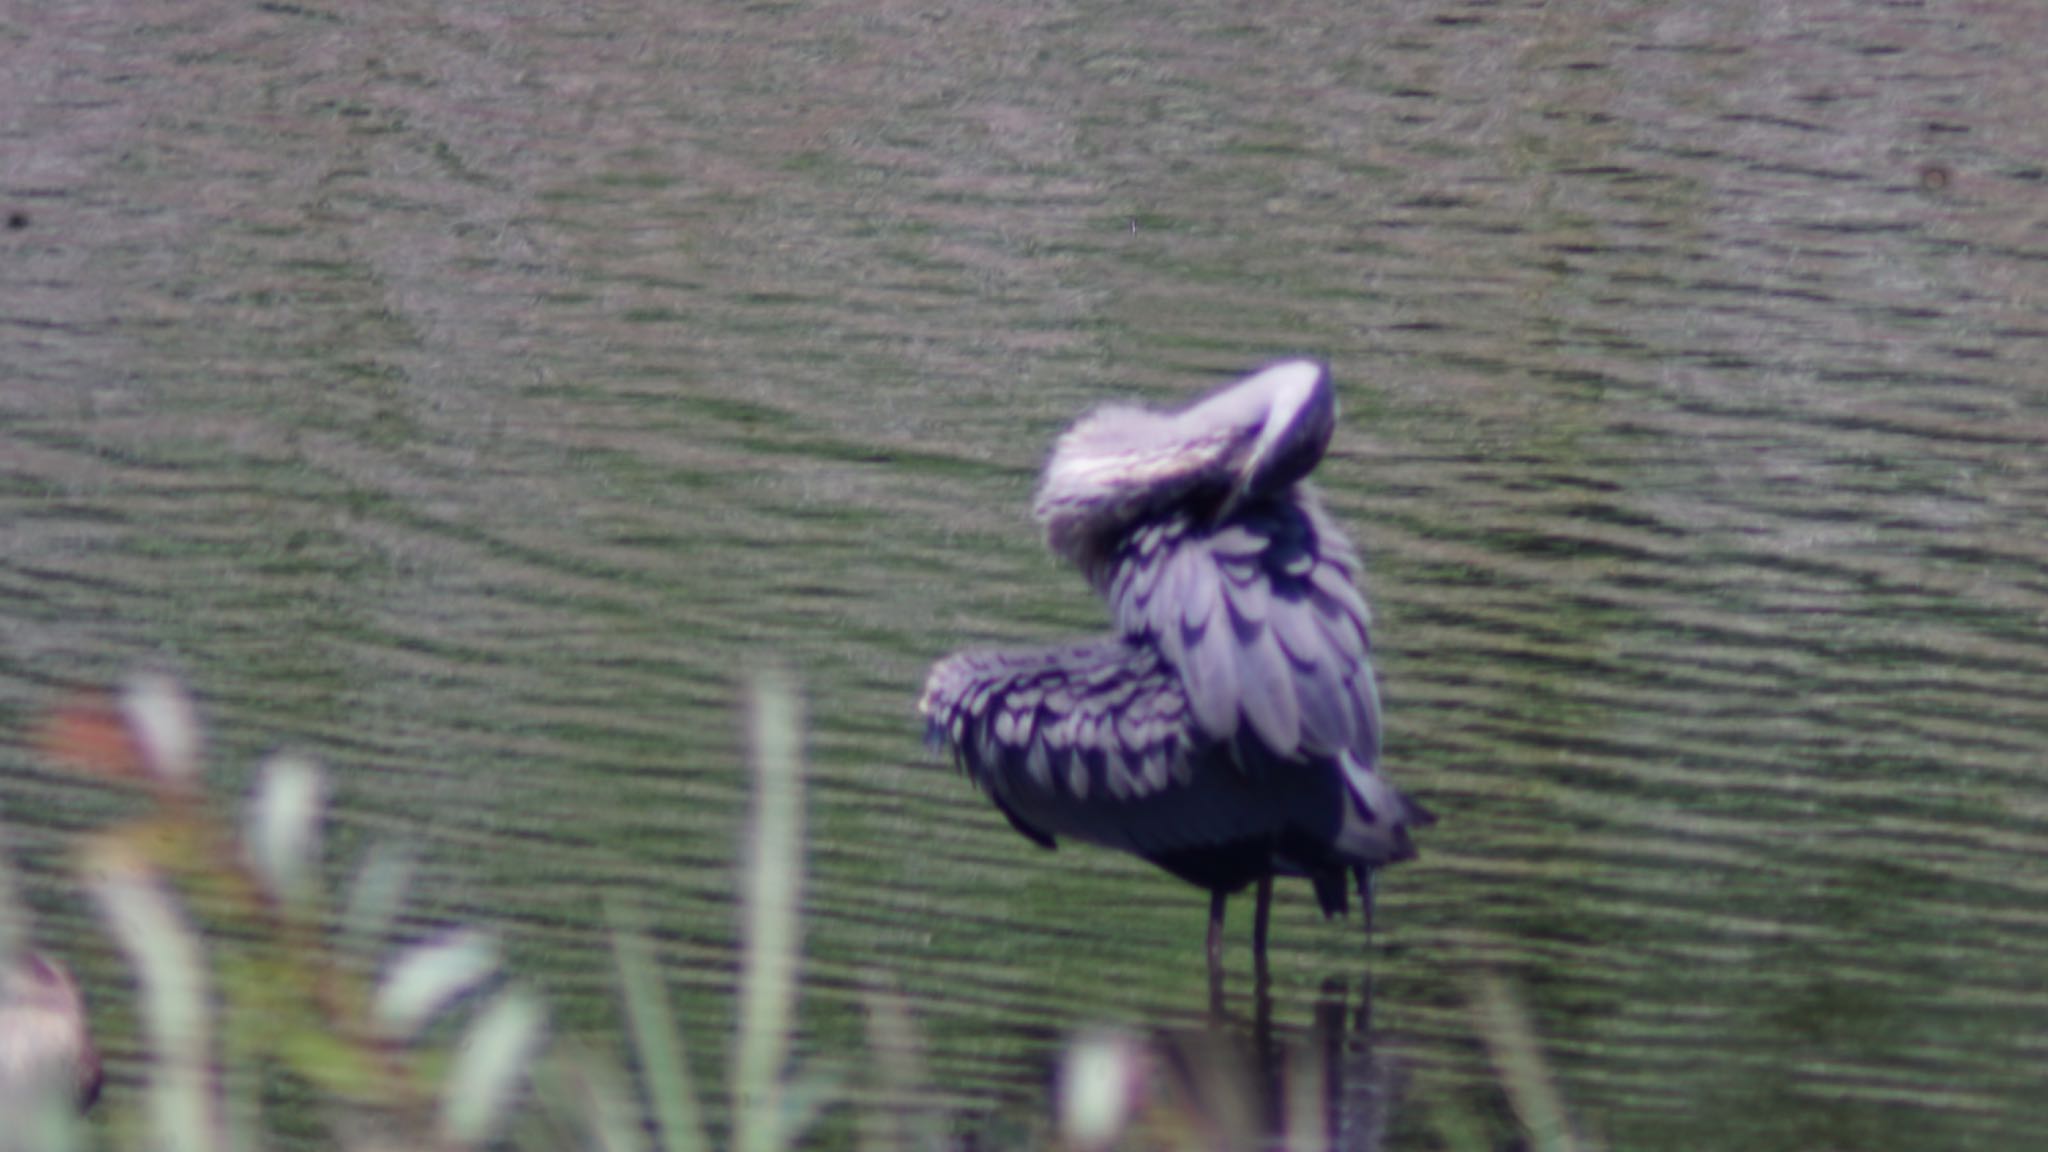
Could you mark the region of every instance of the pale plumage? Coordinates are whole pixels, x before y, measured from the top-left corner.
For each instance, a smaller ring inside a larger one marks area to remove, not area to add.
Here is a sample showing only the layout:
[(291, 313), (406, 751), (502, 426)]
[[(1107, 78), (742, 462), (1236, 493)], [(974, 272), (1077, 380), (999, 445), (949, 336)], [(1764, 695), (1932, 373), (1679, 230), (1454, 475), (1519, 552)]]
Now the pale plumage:
[(1327, 915), (1346, 910), (1346, 878), (1353, 875), (1367, 900), (1372, 869), (1414, 856), (1409, 830), (1434, 819), (1380, 776), (1380, 710), (1371, 663), (1368, 610), (1357, 588), (1358, 556), (1303, 480), (1321, 459), (1336, 422), (1334, 393), (1320, 364), (1292, 361), (1273, 366), (1177, 413), (1111, 406), (1082, 419), (1056, 445), (1034, 508), (1053, 550), (1078, 565), (1110, 607), (1116, 632), (1101, 639), (1040, 650), (960, 653), (933, 668), (920, 706), (931, 730), (1020, 832), (1048, 848), (1064, 836), (1136, 854), (1213, 893), (1210, 950), (1214, 959), (1224, 894), (1261, 882), (1258, 944), (1262, 952), (1269, 879), (1277, 874), (1308, 876)]
[[(58, 961), (40, 953), (24, 952), (0, 964), (0, 1119), (14, 1118), (48, 1093), (69, 1097), (82, 1112), (97, 1099), (102, 1081), (101, 1062), (87, 1032), (84, 1002), (68, 970)], [(0, 1149), (10, 1145), (0, 1133)]]

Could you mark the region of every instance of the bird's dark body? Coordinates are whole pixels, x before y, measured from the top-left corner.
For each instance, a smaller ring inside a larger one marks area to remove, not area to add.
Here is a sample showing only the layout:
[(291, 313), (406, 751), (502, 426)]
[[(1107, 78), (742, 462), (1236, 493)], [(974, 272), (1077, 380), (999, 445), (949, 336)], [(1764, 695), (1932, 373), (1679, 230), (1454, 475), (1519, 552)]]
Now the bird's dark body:
[(963, 652), (934, 667), (922, 705), (933, 739), (951, 746), (962, 766), (1020, 832), (1048, 848), (1064, 836), (1132, 853), (1212, 893), (1229, 893), (1278, 874), (1306, 876), (1326, 915), (1346, 911), (1346, 880), (1415, 855), (1409, 829), (1433, 819), (1379, 775), (1380, 718), (1356, 554), (1302, 480), (1320, 458), (1334, 423), (1334, 398), (1320, 365), (1280, 365), (1180, 414), (1109, 410), (1081, 423), (1060, 442), (1037, 510), (1056, 549), (1076, 561), (1112, 610), (1116, 631), (1099, 639), (1036, 650)]

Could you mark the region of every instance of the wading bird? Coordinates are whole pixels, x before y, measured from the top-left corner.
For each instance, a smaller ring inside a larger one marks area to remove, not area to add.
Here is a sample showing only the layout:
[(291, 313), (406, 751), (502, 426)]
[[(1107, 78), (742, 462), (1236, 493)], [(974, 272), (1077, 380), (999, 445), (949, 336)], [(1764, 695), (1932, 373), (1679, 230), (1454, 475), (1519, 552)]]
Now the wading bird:
[(1063, 836), (1135, 854), (1211, 893), (1207, 956), (1218, 966), (1225, 898), (1255, 881), (1259, 884), (1253, 947), (1264, 959), (1273, 876), (1306, 876), (1326, 917), (1347, 912), (1347, 880), (1355, 880), (1370, 927), (1373, 871), (1415, 856), (1410, 829), (1433, 823), (1433, 815), (1394, 789), (1380, 772), (1381, 724), (1357, 554), (1305, 480), (1324, 454), (1336, 423), (1335, 394), (1322, 364), (1296, 359), (1276, 364), (1177, 412), (1109, 405), (1083, 418), (1058, 441), (1038, 491), (1034, 512), (1053, 551), (1076, 565), (1113, 612), (1114, 634), (1046, 649), (962, 652), (933, 667), (920, 706), (932, 742), (944, 745), (1020, 834), (1050, 849)]

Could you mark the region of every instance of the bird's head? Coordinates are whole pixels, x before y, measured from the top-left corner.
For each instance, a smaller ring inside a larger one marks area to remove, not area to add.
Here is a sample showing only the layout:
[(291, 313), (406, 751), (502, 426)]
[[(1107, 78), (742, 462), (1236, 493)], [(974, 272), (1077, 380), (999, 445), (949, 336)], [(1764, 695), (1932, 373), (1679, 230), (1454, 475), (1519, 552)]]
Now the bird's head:
[(1125, 405), (1106, 406), (1084, 417), (1059, 439), (1043, 476), (1034, 510), (1054, 551), (1092, 573), (1127, 531), (1146, 520), (1177, 512), (1221, 522), (1247, 500), (1283, 489), (1306, 477), (1321, 460), (1337, 421), (1336, 399), (1325, 366), (1312, 360), (1290, 360), (1270, 366), (1179, 411), (1162, 412)]

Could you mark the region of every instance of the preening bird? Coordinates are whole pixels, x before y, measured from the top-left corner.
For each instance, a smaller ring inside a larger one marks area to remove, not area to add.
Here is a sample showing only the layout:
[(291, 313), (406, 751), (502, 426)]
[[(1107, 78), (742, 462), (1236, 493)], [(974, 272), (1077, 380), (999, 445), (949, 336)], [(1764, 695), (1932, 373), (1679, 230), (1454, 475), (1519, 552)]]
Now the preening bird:
[(1111, 609), (1114, 633), (1053, 648), (957, 653), (933, 667), (920, 706), (932, 742), (950, 746), (958, 763), (1022, 835), (1050, 849), (1062, 836), (1134, 854), (1211, 893), (1208, 955), (1217, 964), (1226, 897), (1258, 881), (1255, 952), (1264, 957), (1273, 876), (1306, 876), (1326, 917), (1347, 912), (1347, 881), (1355, 881), (1370, 925), (1373, 870), (1414, 857), (1411, 829), (1435, 822), (1428, 811), (1396, 790), (1380, 771), (1381, 716), (1370, 653), (1369, 613), (1356, 581), (1361, 562), (1306, 479), (1322, 458), (1336, 424), (1336, 398), (1325, 366), (1310, 360), (1277, 363), (1186, 408), (1168, 413), (1116, 404), (1087, 415), (1060, 438), (1044, 473), (1034, 508), (1052, 551), (1076, 565)]

